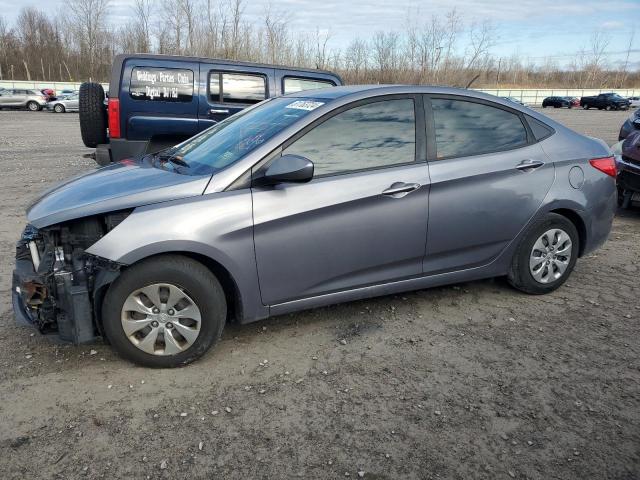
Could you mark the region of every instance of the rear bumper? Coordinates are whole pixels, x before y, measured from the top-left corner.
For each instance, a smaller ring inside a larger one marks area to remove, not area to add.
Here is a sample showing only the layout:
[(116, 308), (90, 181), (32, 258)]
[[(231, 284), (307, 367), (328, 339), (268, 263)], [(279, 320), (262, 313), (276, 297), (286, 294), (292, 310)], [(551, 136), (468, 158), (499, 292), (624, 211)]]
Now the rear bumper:
[(96, 148), (96, 162), (100, 165), (104, 166), (112, 162), (118, 162), (124, 159), (131, 158), (135, 158), (144, 155), (147, 149), (148, 142), (144, 141), (121, 139), (110, 139), (108, 144), (99, 144)]
[(618, 187), (624, 190), (630, 190), (636, 192), (640, 192), (640, 164), (633, 163), (621, 157), (616, 156), (616, 162), (618, 171), (617, 182)]

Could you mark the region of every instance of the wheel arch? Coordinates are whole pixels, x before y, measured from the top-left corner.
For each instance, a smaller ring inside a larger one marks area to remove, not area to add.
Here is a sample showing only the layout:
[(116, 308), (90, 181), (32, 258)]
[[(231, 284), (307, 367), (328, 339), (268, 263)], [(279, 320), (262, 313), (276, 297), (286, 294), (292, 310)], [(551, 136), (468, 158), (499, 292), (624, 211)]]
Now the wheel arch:
[(575, 227), (578, 233), (579, 241), (579, 248), (578, 257), (582, 257), (587, 243), (587, 230), (586, 225), (583, 219), (577, 211), (570, 208), (562, 207), (548, 211), (550, 213), (554, 213), (562, 216), (568, 219)]
[(100, 270), (96, 276), (93, 291), (93, 303), (95, 323), (100, 334), (104, 336), (104, 331), (101, 318), (102, 304), (109, 288), (124, 270), (135, 266), (146, 260), (161, 258), (168, 255), (180, 255), (196, 261), (205, 266), (219, 281), (224, 291), (227, 302), (227, 323), (241, 322), (243, 318), (243, 297), (236, 281), (228, 268), (218, 261), (202, 253), (179, 250), (169, 250), (137, 258), (135, 261), (124, 266), (117, 272), (109, 270)]

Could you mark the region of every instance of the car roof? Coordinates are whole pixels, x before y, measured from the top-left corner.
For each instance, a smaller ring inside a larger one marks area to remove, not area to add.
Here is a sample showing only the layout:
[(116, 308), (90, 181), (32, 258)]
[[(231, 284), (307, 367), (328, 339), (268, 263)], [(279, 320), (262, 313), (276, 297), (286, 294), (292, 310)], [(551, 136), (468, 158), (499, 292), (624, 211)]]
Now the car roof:
[(351, 96), (358, 97), (363, 97), (400, 94), (431, 94), (463, 96), (473, 98), (481, 99), (508, 106), (513, 109), (514, 104), (505, 97), (500, 97), (477, 91), (462, 88), (428, 85), (350, 85), (348, 86), (341, 86), (295, 92), (285, 95), (288, 97), (325, 99), (330, 100)]

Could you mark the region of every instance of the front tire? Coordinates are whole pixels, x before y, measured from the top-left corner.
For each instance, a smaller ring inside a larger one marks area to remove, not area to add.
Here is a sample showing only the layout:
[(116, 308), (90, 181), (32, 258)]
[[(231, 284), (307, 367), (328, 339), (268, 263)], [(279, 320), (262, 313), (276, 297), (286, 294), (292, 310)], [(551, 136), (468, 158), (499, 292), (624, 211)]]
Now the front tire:
[(554, 291), (562, 285), (570, 275), (575, 265), (579, 250), (579, 238), (577, 230), (573, 223), (565, 217), (554, 213), (549, 213), (528, 227), (521, 239), (512, 260), (508, 275), (508, 281), (514, 288), (530, 294), (544, 294)]
[(106, 337), (121, 356), (137, 364), (154, 368), (170, 368), (184, 366), (199, 358), (219, 340), (226, 320), (227, 307), (224, 290), (215, 276), (202, 264), (189, 258), (177, 255), (166, 255), (146, 260), (129, 268), (110, 286), (102, 306), (103, 327)]

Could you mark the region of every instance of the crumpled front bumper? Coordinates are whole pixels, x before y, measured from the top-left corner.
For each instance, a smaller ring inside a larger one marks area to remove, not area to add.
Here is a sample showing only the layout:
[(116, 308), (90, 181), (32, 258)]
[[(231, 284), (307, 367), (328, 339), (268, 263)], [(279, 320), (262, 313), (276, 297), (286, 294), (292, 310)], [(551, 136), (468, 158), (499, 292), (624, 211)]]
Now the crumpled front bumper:
[(41, 263), (34, 261), (28, 249), (29, 244), (36, 235), (33, 229), (27, 229), (18, 243), (16, 251), (16, 262), (12, 277), (12, 304), (16, 323), (20, 325), (31, 325), (44, 334), (57, 333), (61, 340), (77, 344), (93, 341), (97, 337), (93, 317), (91, 301), (87, 282), (74, 282), (73, 273), (62, 268), (52, 268), (53, 263), (48, 262), (49, 254), (46, 250)]
[(12, 285), (12, 304), (15, 317), (17, 324), (25, 326), (36, 326), (36, 322), (31, 313), (23, 296), (23, 292), (27, 283), (27, 279), (24, 274), (24, 273), (20, 268), (16, 268), (13, 272)]

